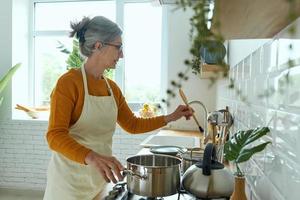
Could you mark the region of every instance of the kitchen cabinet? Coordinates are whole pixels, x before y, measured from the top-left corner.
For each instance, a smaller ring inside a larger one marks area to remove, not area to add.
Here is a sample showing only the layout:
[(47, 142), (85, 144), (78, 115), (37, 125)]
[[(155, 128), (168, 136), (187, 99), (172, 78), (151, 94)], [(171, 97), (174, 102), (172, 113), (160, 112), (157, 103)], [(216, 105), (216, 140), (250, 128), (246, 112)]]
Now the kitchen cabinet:
[[(271, 38), (277, 34), (281, 30), (289, 24), (292, 23), (288, 16), (290, 7), (289, 1), (285, 0), (214, 0), (215, 6), (211, 29), (214, 33), (218, 34), (221, 33), (225, 40), (240, 39), (248, 39)], [(300, 12), (298, 12), (300, 9), (300, 1), (296, 0), (293, 9), (297, 12), (295, 12), (296, 17), (300, 17)], [(176, 4), (176, 0), (157, 0), (161, 4)]]
[[(217, 10), (218, 14), (213, 16), (212, 31), (219, 34), (219, 30), (225, 40), (234, 39), (250, 39), (267, 38), (271, 38), (275, 35), (286, 26), (291, 23), (290, 19), (288, 18), (289, 10), (289, 4), (287, 0), (219, 0), (215, 0), (215, 11)], [(299, 11), (300, 7), (300, 1), (295, 1), (295, 5), (294, 7), (295, 11)], [(296, 17), (300, 17), (300, 12), (296, 12)], [(220, 27), (217, 26), (217, 21), (219, 20)]]

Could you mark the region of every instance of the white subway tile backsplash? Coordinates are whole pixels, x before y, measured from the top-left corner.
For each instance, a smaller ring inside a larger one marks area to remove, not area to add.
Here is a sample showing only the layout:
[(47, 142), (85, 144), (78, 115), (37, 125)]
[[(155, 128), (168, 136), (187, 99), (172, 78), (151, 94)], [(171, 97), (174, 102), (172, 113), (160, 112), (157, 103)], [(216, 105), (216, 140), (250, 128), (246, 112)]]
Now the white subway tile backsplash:
[(261, 106), (259, 106), (251, 105), (249, 108), (249, 112), (247, 117), (249, 118), (250, 122), (250, 128), (254, 128), (258, 126), (265, 126), (267, 124), (266, 121), (267, 109), (265, 107)]
[[(247, 179), (250, 189), (250, 200), (290, 200), (299, 199), (300, 193), (300, 92), (299, 88), (300, 82), (300, 34), (299, 38), (292, 40), (275, 38), (271, 41), (265, 44), (236, 65), (232, 67), (230, 73), (234, 74), (236, 89), (241, 89), (242, 93), (246, 93), (248, 104), (244, 103), (237, 95), (221, 96), (225, 93), (218, 93), (218, 101), (224, 101), (225, 98), (227, 104), (233, 107), (229, 109), (234, 116), (234, 126), (230, 129), (232, 133), (242, 129), (253, 128), (259, 126), (268, 126), (271, 132), (261, 140), (271, 142), (264, 151), (257, 154), (243, 167), (247, 173)], [(295, 59), (295, 66), (289, 70), (287, 63), (290, 58)], [(243, 63), (243, 76), (236, 77), (239, 73), (241, 63)], [(291, 42), (295, 48), (292, 54), (288, 47)], [(298, 30), (300, 27), (300, 17), (298, 20)], [(287, 73), (290, 83), (286, 82)], [(223, 102), (217, 102), (218, 105), (223, 105)], [(250, 67), (246, 68), (250, 59)], [(244, 82), (240, 79), (244, 77)]]
[(252, 70), (251, 67), (251, 62), (253, 62), (251, 59), (251, 55), (250, 55), (246, 57), (244, 61), (244, 73), (243, 71), (244, 77), (243, 75), (244, 79), (248, 80), (250, 78)]
[(268, 97), (268, 106), (274, 109), (283, 109), (286, 107), (288, 100), (288, 87), (286, 87), (285, 83), (285, 79), (284, 75), (287, 73), (283, 72), (275, 72), (277, 73), (273, 73), (269, 74), (268, 79), (268, 90), (273, 90), (274, 92), (273, 94)]
[(262, 73), (267, 73), (272, 72), (277, 70), (277, 55), (278, 41), (276, 40), (274, 40), (267, 43), (261, 48), (263, 48), (262, 52), (263, 51), (262, 63), (261, 70)]
[(289, 66), (288, 61), (291, 60), (296, 60), (300, 58), (299, 54), (300, 50), (300, 40), (298, 39), (279, 39), (278, 42), (278, 69), (287, 69)]
[(249, 64), (249, 72), (251, 67), (251, 76), (251, 77), (255, 77), (261, 73), (261, 48), (258, 49), (254, 52), (252, 54), (251, 66)]
[(267, 102), (267, 98), (262, 98), (261, 95), (264, 95), (267, 91), (268, 87), (268, 83), (267, 78), (263, 75), (257, 75), (252, 79), (254, 84), (253, 87), (254, 87), (253, 94), (253, 99), (251, 103), (256, 104), (254, 105), (266, 106)]
[[(289, 82), (290, 80), (288, 87), (288, 99), (287, 106), (290, 107), (291, 110), (295, 110), (293, 111), (296, 112), (300, 114), (300, 91), (299, 87), (300, 83), (300, 63), (299, 65), (290, 69), (289, 74)], [(300, 55), (299, 56), (300, 58)]]
[(299, 135), (300, 131), (300, 116), (296, 114), (293, 114), (285, 112), (278, 111), (277, 114), (276, 127), (275, 131), (277, 136), (276, 141), (276, 145), (278, 149), (278, 151), (283, 151), (282, 154), (283, 154), (288, 158), (300, 164), (300, 139)]
[(237, 81), (242, 81), (244, 78), (244, 63), (242, 60), (237, 66), (237, 76), (236, 74)]

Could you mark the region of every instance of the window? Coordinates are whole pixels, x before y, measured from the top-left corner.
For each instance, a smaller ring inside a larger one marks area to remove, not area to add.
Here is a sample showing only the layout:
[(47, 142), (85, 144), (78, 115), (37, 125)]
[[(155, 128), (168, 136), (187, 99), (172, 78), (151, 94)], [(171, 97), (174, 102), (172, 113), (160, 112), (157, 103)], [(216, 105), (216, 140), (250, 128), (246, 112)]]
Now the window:
[(49, 100), (50, 94), (56, 82), (58, 77), (66, 71), (66, 62), (68, 55), (61, 52), (57, 47), (59, 46), (59, 42), (65, 45), (67, 49), (72, 49), (72, 39), (68, 37), (68, 32), (70, 29), (70, 21), (80, 20), (85, 16), (94, 16), (99, 13), (115, 22), (115, 10), (116, 10), (114, 1), (79, 1), (77, 2), (34, 2), (34, 21), (35, 21), (33, 34), (34, 50), (34, 62), (33, 64), (34, 68), (33, 91), (33, 104), (37, 106), (42, 105), (49, 105)]
[(127, 3), (124, 8), (124, 28), (125, 32), (124, 36), (125, 44), (129, 44), (125, 48), (125, 96), (128, 101), (133, 102), (159, 102), (160, 87), (161, 45), (161, 25), (162, 27), (161, 18), (162, 20), (161, 10), (156, 7), (151, 6), (150, 3)]
[(32, 5), (34, 8), (33, 16), (34, 22), (32, 26), (33, 30), (29, 41), (32, 41), (31, 50), (33, 55), (30, 60), (29, 77), (29, 101), (23, 101), (28, 103), (32, 106), (49, 106), (50, 94), (60, 75), (66, 72), (68, 54), (63, 53), (57, 48), (61, 42), (67, 49), (72, 50), (73, 39), (68, 37), (70, 29), (70, 21), (81, 20), (83, 16), (87, 16), (92, 17), (98, 15), (102, 15), (119, 24), (123, 30), (124, 55), (124, 59), (119, 62), (113, 77), (121, 89), (128, 102), (133, 108), (145, 102), (159, 102), (160, 98), (161, 62), (162, 8), (159, 6), (152, 6), (151, 1), (125, 1), (102, 0), (97, 1), (93, 0), (88, 1), (78, 0), (71, 1), (55, 0), (35, 0)]

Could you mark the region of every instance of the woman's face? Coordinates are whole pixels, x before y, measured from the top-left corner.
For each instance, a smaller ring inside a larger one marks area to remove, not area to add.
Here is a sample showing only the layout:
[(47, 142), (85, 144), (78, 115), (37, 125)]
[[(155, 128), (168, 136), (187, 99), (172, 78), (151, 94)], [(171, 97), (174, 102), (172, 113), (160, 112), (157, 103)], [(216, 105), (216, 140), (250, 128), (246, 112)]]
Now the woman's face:
[(104, 54), (102, 58), (103, 59), (105, 60), (105, 64), (107, 68), (111, 68), (113, 69), (115, 68), (117, 63), (119, 59), (119, 58), (123, 58), (122, 40), (122, 38), (121, 37), (117, 37), (114, 41), (106, 43), (102, 43), (102, 45), (103, 45), (101, 49), (102, 49)]

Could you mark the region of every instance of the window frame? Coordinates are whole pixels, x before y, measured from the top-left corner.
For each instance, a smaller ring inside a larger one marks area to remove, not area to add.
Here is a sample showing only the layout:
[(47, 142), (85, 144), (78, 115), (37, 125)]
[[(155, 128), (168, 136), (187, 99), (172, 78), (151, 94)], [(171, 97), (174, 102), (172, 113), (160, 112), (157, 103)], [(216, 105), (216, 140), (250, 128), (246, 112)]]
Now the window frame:
[[(34, 58), (35, 60), (35, 51), (34, 47), (35, 47), (34, 41), (36, 36), (64, 36), (69, 34), (69, 30), (49, 31), (35, 31), (35, 3), (68, 2), (84, 2), (85, 0), (35, 0), (31, 0), (30, 5), (30, 14), (31, 12), (29, 27), (29, 51), (31, 56), (29, 56), (29, 66), (33, 67), (29, 67), (28, 92), (29, 90), (28, 101), (29, 103), (34, 106), (36, 105), (35, 98), (35, 89), (36, 91), (35, 84), (35, 70), (36, 68)], [(126, 3), (141, 3), (154, 2), (151, 0), (114, 0), (116, 5), (115, 10), (116, 8), (116, 22), (123, 30), (124, 24), (124, 8)], [(122, 66), (115, 69), (115, 81), (120, 88), (123, 94), (125, 90), (125, 66), (124, 59), (121, 59), (119, 65)], [(128, 104), (133, 111), (137, 111), (138, 108), (141, 107), (142, 103), (128, 102)], [(161, 57), (161, 71), (160, 75), (162, 81), (162, 76), (165, 74), (163, 68), (162, 70), (163, 57)], [(112, 0), (87, 0), (85, 1), (114, 1)], [(162, 29), (161, 45), (162, 46), (164, 45), (163, 40), (163, 31)], [(162, 19), (164, 14), (162, 9)], [(160, 94), (162, 96), (162, 90)], [(158, 102), (152, 102), (155, 103), (160, 103)], [(162, 21), (163, 24), (163, 18)]]

